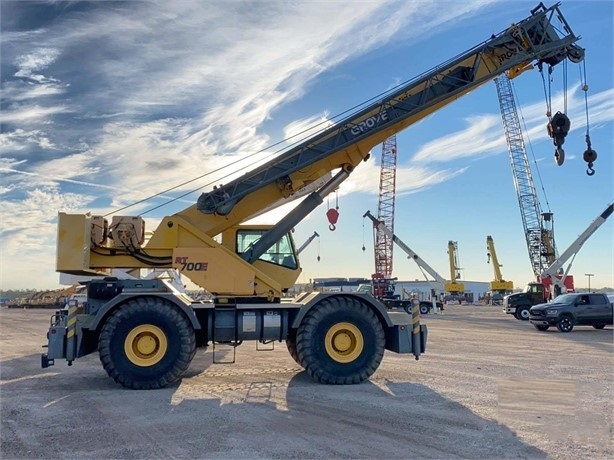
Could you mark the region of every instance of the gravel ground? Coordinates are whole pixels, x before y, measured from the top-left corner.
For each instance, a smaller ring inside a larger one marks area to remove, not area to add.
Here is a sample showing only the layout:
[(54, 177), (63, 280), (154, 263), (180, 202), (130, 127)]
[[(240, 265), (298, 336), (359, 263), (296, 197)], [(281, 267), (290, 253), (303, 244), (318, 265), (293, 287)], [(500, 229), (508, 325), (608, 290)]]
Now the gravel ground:
[[(0, 358), (1, 458), (310, 458), (509, 458), (600, 459), (613, 458), (614, 371), (612, 326), (600, 331), (580, 326), (567, 335), (554, 330), (543, 333), (491, 306), (448, 306), (444, 315), (422, 317), (429, 328), (428, 352), (419, 359), (387, 352), (377, 373), (365, 384), (350, 386), (326, 386), (313, 383), (288, 354), (284, 343), (276, 343), (274, 350), (247, 342), (236, 350), (236, 364), (212, 364), (212, 351), (198, 351), (187, 375), (179, 384), (162, 390), (140, 391), (122, 389), (106, 376), (96, 354), (81, 358), (71, 368), (59, 360), (52, 368), (41, 369), (39, 360), (51, 311), (0, 309)], [(216, 359), (232, 359), (232, 351), (216, 349)]]

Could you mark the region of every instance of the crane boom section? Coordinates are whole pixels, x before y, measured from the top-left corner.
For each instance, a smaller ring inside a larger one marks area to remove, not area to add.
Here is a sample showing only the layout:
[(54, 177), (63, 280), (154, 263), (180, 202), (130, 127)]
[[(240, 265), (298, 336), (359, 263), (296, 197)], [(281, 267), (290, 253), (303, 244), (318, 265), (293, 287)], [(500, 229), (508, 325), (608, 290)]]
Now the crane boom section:
[(504, 281), (501, 271), (501, 266), (498, 261), (498, 257), (497, 257), (493, 239), (489, 234), (487, 237), (487, 243), (488, 253), (490, 256), (491, 261), (492, 259), (492, 264), (494, 272), (494, 281)]
[(610, 203), (606, 208), (576, 239), (550, 266), (541, 273), (542, 279), (550, 277), (554, 280), (556, 279), (556, 275), (563, 266), (568, 260), (576, 255), (583, 245), (588, 239), (610, 216), (614, 210), (614, 203)]
[[(536, 8), (532, 15), (472, 49), (438, 66), (385, 95), (381, 99), (290, 149), (267, 163), (248, 172), (239, 178), (201, 195), (196, 206), (203, 213), (216, 215), (228, 225), (237, 223), (263, 206), (263, 200), (274, 201), (290, 195), (327, 172), (340, 168), (352, 169), (368, 156), (371, 149), (389, 137), (422, 119), (484, 83), (507, 71), (521, 67), (533, 61), (554, 65), (571, 56), (578, 60), (584, 51), (573, 43), (579, 39), (566, 27), (567, 34), (560, 38), (552, 22), (553, 15), (563, 18), (557, 6)], [(244, 209), (232, 216), (228, 215), (245, 196), (253, 209)], [(212, 222), (213, 228), (204, 230), (210, 235), (219, 233), (220, 229)], [(255, 192), (270, 188), (270, 192), (258, 193), (258, 199), (253, 199)]]
[(449, 269), (450, 271), (450, 282), (445, 285), (445, 291), (452, 293), (460, 293), (464, 292), (464, 284), (456, 281), (456, 280), (461, 278), (460, 269), (457, 253), (457, 242), (451, 241), (451, 239), (448, 243)]
[(529, 258), (534, 274), (538, 275), (544, 268), (549, 266), (556, 258), (556, 250), (552, 220), (552, 213), (542, 213), (541, 207), (535, 187), (525, 146), (523, 134), (510, 79), (504, 74), (495, 79), (501, 112), (504, 130), (510, 156), (514, 186), (516, 190)]

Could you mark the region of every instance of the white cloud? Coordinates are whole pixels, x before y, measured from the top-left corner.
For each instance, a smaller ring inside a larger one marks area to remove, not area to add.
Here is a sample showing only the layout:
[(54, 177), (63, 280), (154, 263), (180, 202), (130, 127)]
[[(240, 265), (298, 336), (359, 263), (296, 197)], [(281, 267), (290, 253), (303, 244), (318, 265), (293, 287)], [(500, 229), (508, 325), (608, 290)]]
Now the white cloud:
[[(447, 162), (458, 158), (475, 157), (497, 154), (507, 150), (500, 114), (482, 114), (465, 117), (466, 128), (438, 138), (423, 145), (414, 156), (413, 161), (420, 162)], [(546, 128), (548, 120), (545, 114), (545, 102), (538, 102), (523, 107), (519, 106), (517, 111), (522, 128), (525, 144), (545, 139), (549, 139)], [(598, 123), (610, 122), (614, 120), (614, 90), (610, 89), (590, 96), (588, 100), (589, 106), (589, 123), (593, 128)], [(576, 131), (586, 129), (586, 120), (583, 96), (578, 87), (569, 93), (567, 104), (569, 108), (567, 115), (572, 121), (570, 133)], [(564, 94), (558, 94), (553, 97), (552, 102), (553, 111), (564, 108)]]
[(56, 60), (60, 54), (60, 50), (53, 48), (43, 48), (45, 47), (36, 49), (29, 53), (18, 56), (16, 60), (16, 64), (19, 69), (15, 74), (16, 77), (24, 78), (38, 82), (53, 81), (53, 78), (46, 77), (36, 72), (46, 68)]
[(20, 151), (32, 146), (37, 146), (42, 149), (51, 149), (55, 148), (53, 142), (49, 139), (45, 133), (38, 129), (27, 131), (23, 129), (16, 129), (15, 131), (0, 133), (0, 153), (7, 154)]
[(27, 124), (35, 122), (39, 122), (51, 116), (67, 112), (68, 108), (62, 105), (47, 107), (41, 107), (37, 105), (13, 105), (7, 110), (2, 111), (0, 114), (0, 123), (23, 123)]

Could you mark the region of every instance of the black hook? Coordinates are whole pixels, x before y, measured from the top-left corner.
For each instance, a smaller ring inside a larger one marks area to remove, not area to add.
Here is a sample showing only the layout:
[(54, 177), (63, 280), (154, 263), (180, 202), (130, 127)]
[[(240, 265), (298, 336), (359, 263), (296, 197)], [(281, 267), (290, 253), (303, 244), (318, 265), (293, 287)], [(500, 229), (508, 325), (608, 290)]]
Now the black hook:
[(583, 156), (584, 161), (588, 163), (588, 167), (586, 172), (588, 176), (592, 176), (596, 173), (593, 168), (594, 160), (595, 162), (598, 156), (595, 150), (592, 149), (590, 137), (587, 132), (586, 139), (587, 149), (584, 151)]

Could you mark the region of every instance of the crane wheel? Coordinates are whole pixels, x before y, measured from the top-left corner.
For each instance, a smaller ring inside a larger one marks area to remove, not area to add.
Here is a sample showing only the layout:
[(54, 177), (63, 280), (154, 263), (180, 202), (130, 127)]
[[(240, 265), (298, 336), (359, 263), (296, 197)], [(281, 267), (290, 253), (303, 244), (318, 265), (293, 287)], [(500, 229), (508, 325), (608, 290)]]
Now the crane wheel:
[(325, 384), (356, 384), (367, 380), (377, 369), (384, 355), (385, 343), (384, 329), (373, 311), (354, 297), (332, 296), (326, 298), (309, 310), (297, 331), (296, 340), (297, 353), (301, 364), (315, 381)]
[(286, 341), (286, 345), (289, 353), (296, 363), (303, 367), (299, 359), (296, 346), (296, 330), (291, 330), (288, 334)]
[(180, 310), (170, 302), (154, 297), (141, 297), (132, 300), (121, 306), (108, 317), (102, 327), (98, 345), (100, 359), (106, 372), (116, 382), (127, 388), (134, 389), (155, 389), (165, 387), (179, 379), (187, 369), (195, 353), (195, 335), (191, 323)]

